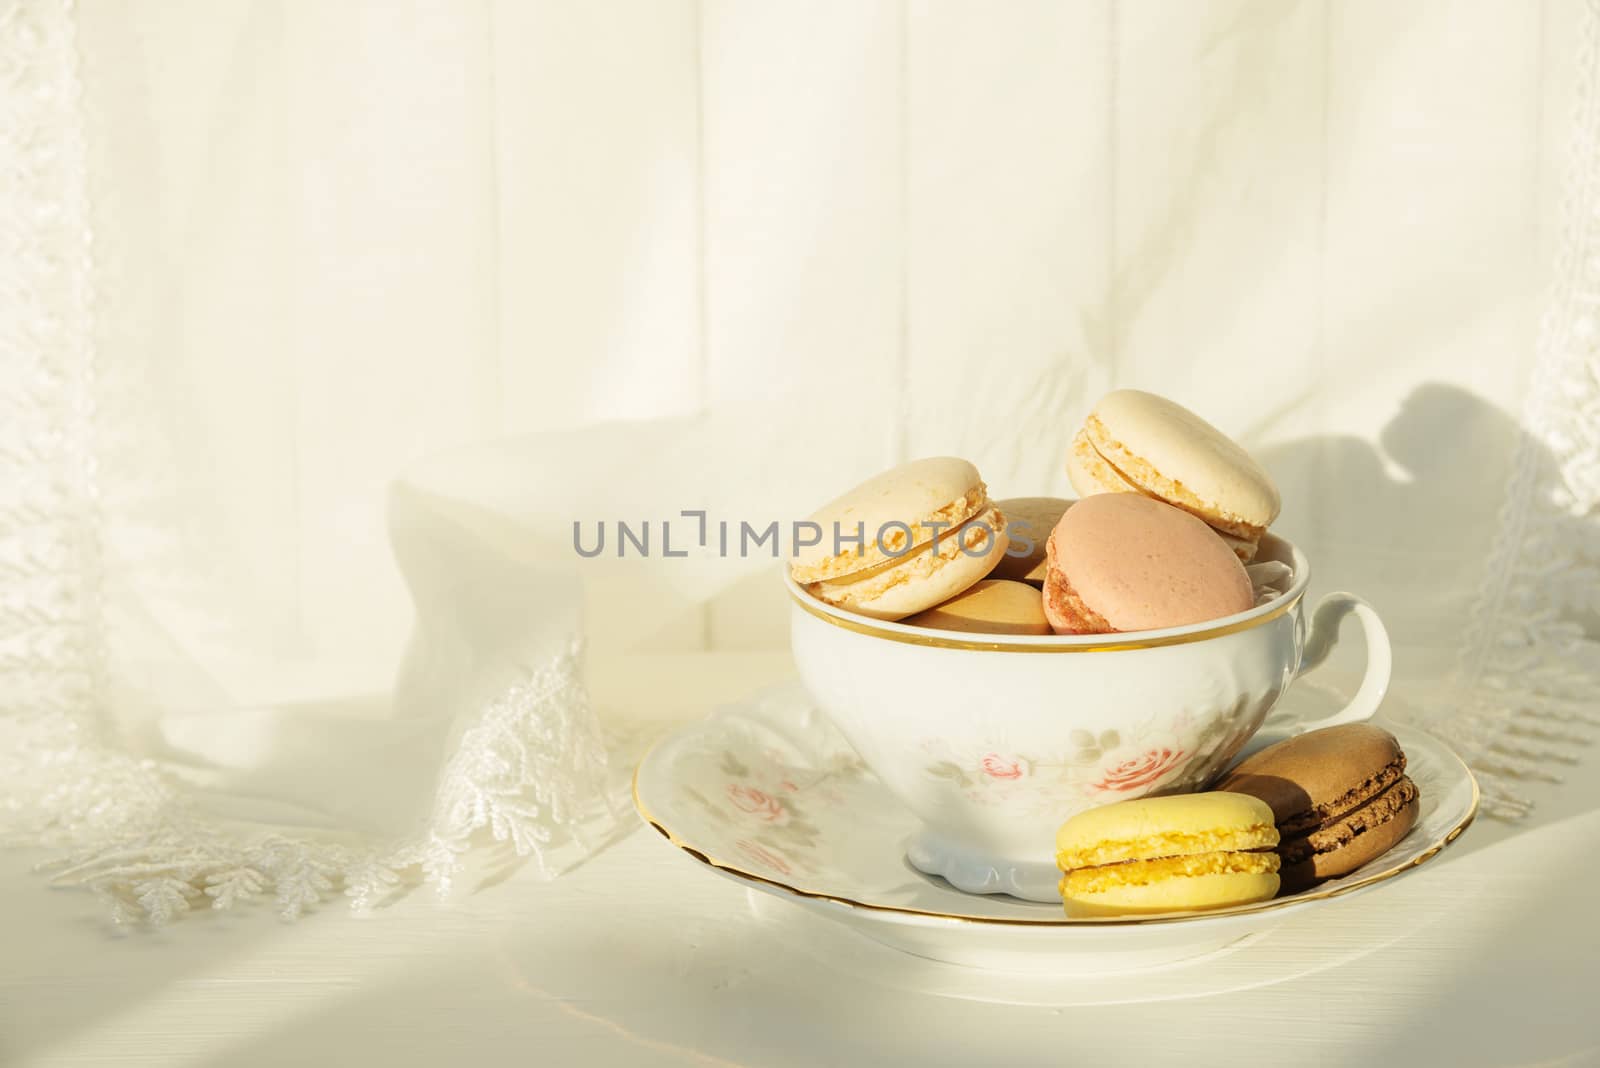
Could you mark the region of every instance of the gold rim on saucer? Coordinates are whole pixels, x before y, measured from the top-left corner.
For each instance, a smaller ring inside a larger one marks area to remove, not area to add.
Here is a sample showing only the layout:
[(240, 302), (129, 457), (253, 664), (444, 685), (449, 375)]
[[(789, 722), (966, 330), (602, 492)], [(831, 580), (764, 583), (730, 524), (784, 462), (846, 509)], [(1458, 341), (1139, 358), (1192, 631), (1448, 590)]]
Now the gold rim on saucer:
[(969, 924), (1020, 927), (1097, 927), (1154, 925), (1261, 913), (1304, 903), (1335, 898), (1392, 879), (1426, 863), (1461, 836), (1474, 821), (1480, 805), (1481, 792), (1475, 776), (1453, 751), (1445, 750), (1465, 774), (1472, 790), (1471, 804), (1463, 817), (1436, 843), (1417, 856), (1395, 866), (1337, 887), (1307, 891), (1254, 904), (1215, 910), (1179, 912), (1147, 917), (1030, 919), (965, 915), (867, 902), (797, 887), (747, 870), (708, 855), (675, 835), (652, 813), (639, 796), (639, 770), (666, 738), (654, 742), (634, 770), (631, 787), (633, 805), (643, 819), (669, 842), (699, 862), (740, 879), (773, 887), (795, 896), (837, 904), (848, 908)]

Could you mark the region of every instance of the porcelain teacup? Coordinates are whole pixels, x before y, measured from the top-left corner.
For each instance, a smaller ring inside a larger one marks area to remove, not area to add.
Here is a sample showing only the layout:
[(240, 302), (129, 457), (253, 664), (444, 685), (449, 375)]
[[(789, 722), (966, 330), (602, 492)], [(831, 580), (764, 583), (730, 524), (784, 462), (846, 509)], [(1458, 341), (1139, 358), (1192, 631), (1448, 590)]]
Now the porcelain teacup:
[(1386, 631), (1371, 605), (1348, 593), (1332, 593), (1321, 599), (1308, 628), (1302, 601), (1311, 575), (1308, 561), (1292, 543), (1268, 534), (1257, 559), (1282, 561), (1292, 569), (1287, 590), (1249, 611), (1194, 625), (1134, 633), (1058, 636), (987, 635), (936, 630), (865, 618), (822, 602), (790, 578), (792, 652), (805, 688), (878, 777), (923, 822), (905, 854), (912, 866), (972, 893), (1004, 893), (1039, 901), (1059, 901), (1053, 846), (1056, 828), (1078, 811), (1120, 800), (1203, 789), (1222, 773), (1259, 730), (1289, 683), (1327, 658), (1345, 615), (1356, 615), (1366, 635), (1366, 675), (1350, 703), (1330, 718), (1272, 726), (1280, 736), (1371, 717), (1388, 688), (1392, 658)]

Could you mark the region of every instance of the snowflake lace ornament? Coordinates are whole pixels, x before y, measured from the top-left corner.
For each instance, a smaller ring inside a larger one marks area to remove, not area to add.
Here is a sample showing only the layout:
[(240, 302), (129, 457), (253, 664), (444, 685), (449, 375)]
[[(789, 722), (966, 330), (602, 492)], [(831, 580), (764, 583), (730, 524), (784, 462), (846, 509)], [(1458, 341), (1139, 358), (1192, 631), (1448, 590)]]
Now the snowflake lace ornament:
[(366, 841), (355, 835), (274, 834), (259, 826), (224, 823), (198, 810), (184, 783), (120, 745), (103, 716), (109, 666), (101, 541), (106, 530), (97, 475), (107, 444), (99, 416), (86, 158), (72, 5), (66, 0), (0, 2), (0, 192), (0, 303), (0, 536), (0, 842), (49, 846), (64, 855), (49, 867), (58, 883), (93, 888), (118, 922), (166, 923), (195, 908), (226, 908), (267, 899), (288, 919), (341, 894), (357, 910), (380, 904), (404, 886), (427, 882), (448, 893), (474, 844), (497, 841), (552, 875), (556, 849), (571, 846), (583, 854), (617, 822), (606, 788), (606, 750), (581, 681), (576, 638), (504, 687), (498, 697), (473, 712), (441, 774), (430, 818), (418, 833), (393, 842)]

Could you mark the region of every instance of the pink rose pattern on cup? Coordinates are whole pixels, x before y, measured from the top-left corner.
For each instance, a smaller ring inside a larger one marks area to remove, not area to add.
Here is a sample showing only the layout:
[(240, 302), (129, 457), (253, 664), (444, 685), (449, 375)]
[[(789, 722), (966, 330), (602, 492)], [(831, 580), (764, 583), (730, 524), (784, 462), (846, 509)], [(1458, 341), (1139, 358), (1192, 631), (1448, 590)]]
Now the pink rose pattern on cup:
[(1001, 780), (1014, 780), (1022, 778), (1026, 774), (1024, 761), (991, 753), (984, 756), (980, 762), (980, 770), (991, 778)]
[[(1073, 730), (1063, 751), (1044, 754), (1018, 753), (998, 737), (980, 749), (957, 752), (945, 738), (928, 738), (919, 744), (930, 760), (924, 771), (943, 789), (950, 789), (971, 800), (1027, 817), (1149, 793), (1199, 789), (1251, 732), (1246, 726), (1200, 728), (1198, 716), (1181, 715), (1126, 732)], [(802, 880), (838, 864), (838, 857), (825, 848), (817, 825), (841, 820), (853, 804), (852, 793), (868, 777), (860, 759), (840, 743), (809, 762), (803, 755), (798, 763), (776, 748), (723, 742), (709, 745), (694, 757), (694, 770), (680, 785), (685, 797), (721, 829), (721, 861), (765, 877)], [(1194, 759), (1184, 777), (1174, 773), (1190, 753)]]
[(1109, 766), (1102, 777), (1091, 785), (1091, 789), (1106, 792), (1122, 792), (1155, 786), (1179, 767), (1187, 754), (1185, 750), (1164, 745), (1151, 748), (1141, 754), (1118, 760)]
[(967, 800), (1031, 814), (1109, 802), (1125, 796), (1199, 788), (1220, 769), (1226, 754), (1234, 750), (1244, 737), (1217, 726), (1208, 730), (1196, 729), (1194, 717), (1179, 715), (1175, 724), (1154, 722), (1125, 736), (1117, 730), (1072, 732), (1070, 748), (1064, 752), (1023, 754), (997, 747), (966, 754), (952, 751), (944, 739), (926, 739), (920, 747), (935, 760), (924, 769), (927, 776), (944, 781)]

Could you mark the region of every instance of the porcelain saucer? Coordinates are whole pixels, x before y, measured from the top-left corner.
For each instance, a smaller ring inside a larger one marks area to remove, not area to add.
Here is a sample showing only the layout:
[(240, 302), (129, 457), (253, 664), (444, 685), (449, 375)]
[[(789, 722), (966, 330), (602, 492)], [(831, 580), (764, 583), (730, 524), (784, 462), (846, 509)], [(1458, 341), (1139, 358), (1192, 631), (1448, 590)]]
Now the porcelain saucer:
[(1359, 871), (1295, 895), (1226, 910), (1113, 919), (1067, 919), (1059, 907), (998, 895), (970, 895), (909, 866), (905, 850), (920, 824), (873, 775), (797, 684), (788, 684), (718, 711), (661, 739), (643, 758), (634, 776), (633, 801), (644, 820), (692, 858), (725, 876), (851, 928), (859, 934), (917, 956), (1000, 971), (1081, 974), (1138, 970), (1214, 954), (1268, 930), (1294, 913), (1379, 887), (1429, 861), (1463, 832), (1476, 814), (1479, 792), (1470, 772), (1446, 746), (1423, 732), (1391, 725), (1408, 756), (1408, 772), (1422, 792), (1419, 823), (1394, 849)]

